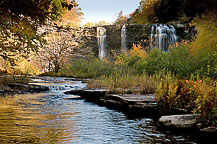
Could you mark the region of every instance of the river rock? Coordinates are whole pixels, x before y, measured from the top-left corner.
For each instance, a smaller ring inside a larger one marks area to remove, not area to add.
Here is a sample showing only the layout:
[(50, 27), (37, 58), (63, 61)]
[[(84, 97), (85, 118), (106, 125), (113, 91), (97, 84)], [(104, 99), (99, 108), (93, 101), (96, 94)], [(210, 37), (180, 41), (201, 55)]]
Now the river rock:
[(19, 90), (24, 91), (33, 92), (48, 91), (49, 89), (49, 87), (47, 86), (39, 85), (35, 85), (31, 84), (27, 85), (18, 83), (13, 83), (9, 84), (9, 86), (10, 88)]
[(158, 110), (157, 109), (157, 105), (155, 101), (154, 95), (150, 94), (151, 95), (131, 95), (127, 94), (123, 95), (111, 94), (113, 95), (106, 95), (104, 101), (106, 105), (112, 108), (119, 109), (138, 116), (146, 116), (156, 118), (154, 117), (159, 117), (160, 114)]
[(12, 90), (10, 87), (6, 86), (0, 86), (0, 93), (2, 93), (7, 92)]
[(80, 98), (86, 99), (92, 101), (101, 101), (99, 100), (104, 99), (105, 96), (107, 91), (106, 89), (83, 89), (79, 90), (74, 90), (65, 92), (65, 94), (67, 94), (78, 95), (82, 97)]
[(215, 127), (206, 127), (208, 128), (204, 128), (200, 130), (201, 132), (210, 133), (217, 133), (217, 128)]
[(162, 126), (168, 127), (183, 128), (192, 128), (197, 125), (199, 115), (193, 114), (187, 114), (183, 115), (178, 115), (162, 116), (159, 120), (159, 124)]

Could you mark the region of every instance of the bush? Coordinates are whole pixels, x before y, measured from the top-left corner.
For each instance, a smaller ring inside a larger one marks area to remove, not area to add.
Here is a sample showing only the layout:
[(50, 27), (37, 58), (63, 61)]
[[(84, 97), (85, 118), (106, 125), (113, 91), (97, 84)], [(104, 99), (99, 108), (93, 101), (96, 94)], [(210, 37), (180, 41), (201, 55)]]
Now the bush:
[(201, 114), (201, 120), (204, 125), (217, 125), (217, 120), (216, 122), (217, 116), (217, 82), (207, 78), (203, 80), (198, 80), (194, 81), (193, 79), (189, 81), (190, 80), (178, 80), (174, 77), (171, 75), (166, 74), (159, 84), (155, 92), (156, 102), (157, 102), (160, 109), (164, 111), (169, 112), (173, 109), (183, 109), (190, 113), (196, 113)]
[(102, 75), (109, 75), (114, 72), (118, 70), (115, 68), (113, 63), (108, 61), (105, 59), (101, 61), (94, 57), (90, 57), (92, 58), (85, 59), (75, 60), (70, 64), (64, 66), (60, 71), (60, 75), (76, 77), (89, 78), (96, 78)]
[(198, 34), (199, 34), (197, 38), (194, 42), (191, 43), (191, 52), (195, 55), (200, 54), (202, 50), (203, 51), (206, 53), (208, 52), (208, 53), (213, 51), (217, 51), (217, 17), (216, 12), (210, 12), (207, 14), (205, 14), (201, 17), (197, 17), (193, 20), (192, 25), (197, 27), (198, 29)]
[(167, 67), (169, 72), (170, 71), (173, 72), (176, 76), (180, 78), (184, 78), (188, 77), (188, 79), (191, 75), (191, 74), (195, 72), (195, 68), (192, 62), (192, 56), (190, 54), (190, 50), (189, 52), (188, 45), (186, 44), (182, 45), (181, 43), (178, 47), (172, 47), (168, 55), (168, 62), (169, 62)]
[(161, 71), (167, 70), (168, 68), (169, 61), (168, 58), (169, 53), (160, 51), (159, 49), (155, 49), (151, 51), (147, 54), (147, 57), (144, 64), (144, 71), (149, 74), (153, 74), (157, 73)]
[(177, 77), (183, 79), (189, 79), (193, 73), (194, 76), (195, 75), (199, 75), (202, 77), (210, 77), (216, 80), (217, 76), (217, 52), (215, 51), (210, 51), (208, 52), (202, 51), (198, 54), (197, 55), (193, 55), (189, 49), (189, 44), (179, 44), (179, 45), (170, 49), (170, 52), (163, 52), (157, 49), (155, 49), (147, 54), (147, 58), (141, 62), (141, 60), (139, 64), (139, 68), (146, 72), (147, 74), (152, 75), (160, 72), (165, 71), (173, 73)]

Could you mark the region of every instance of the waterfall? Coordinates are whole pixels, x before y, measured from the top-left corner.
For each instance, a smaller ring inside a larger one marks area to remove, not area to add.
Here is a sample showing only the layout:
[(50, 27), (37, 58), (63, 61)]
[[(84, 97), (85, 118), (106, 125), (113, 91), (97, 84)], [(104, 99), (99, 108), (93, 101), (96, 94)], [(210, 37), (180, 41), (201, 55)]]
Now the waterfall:
[(126, 31), (126, 27), (127, 26), (123, 25), (121, 31), (121, 51), (122, 53), (126, 53), (128, 49), (127, 50), (126, 37), (127, 39)]
[(177, 40), (178, 42), (178, 37), (177, 37), (175, 28), (171, 25), (163, 24), (154, 24), (156, 25), (152, 25), (151, 30), (151, 40), (150, 45), (151, 49), (154, 48), (158, 48), (163, 51), (168, 51), (168, 47), (173, 44), (176, 44)]
[(106, 43), (106, 28), (104, 27), (97, 27), (97, 40), (99, 52), (99, 58), (101, 59), (107, 56)]

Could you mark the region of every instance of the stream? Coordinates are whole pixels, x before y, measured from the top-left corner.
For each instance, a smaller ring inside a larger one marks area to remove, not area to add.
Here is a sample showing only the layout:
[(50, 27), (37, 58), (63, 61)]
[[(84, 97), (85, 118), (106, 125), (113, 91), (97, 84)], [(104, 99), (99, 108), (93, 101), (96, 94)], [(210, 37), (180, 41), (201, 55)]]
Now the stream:
[(191, 144), (198, 143), (193, 137), (186, 134), (176, 134), (165, 131), (159, 130), (153, 120), (149, 118), (136, 118), (108, 108), (100, 106), (96, 104), (79, 99), (68, 99), (74, 97), (71, 95), (66, 95), (62, 92), (69, 90), (84, 88), (86, 85), (79, 81), (74, 81), (73, 79), (59, 78), (40, 78), (36, 79), (33, 79), (31, 83), (48, 86), (50, 91), (35, 93), (0, 96), (0, 144), (16, 143), (51, 144), (68, 144), (72, 143), (79, 144), (129, 144), (152, 143), (187, 143)]

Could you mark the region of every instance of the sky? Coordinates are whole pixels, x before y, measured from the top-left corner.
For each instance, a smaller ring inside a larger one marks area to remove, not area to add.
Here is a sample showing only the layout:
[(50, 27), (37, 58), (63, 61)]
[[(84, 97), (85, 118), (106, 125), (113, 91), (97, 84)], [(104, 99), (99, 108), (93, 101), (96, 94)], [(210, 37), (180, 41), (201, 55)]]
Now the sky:
[(129, 14), (132, 12), (134, 12), (136, 8), (138, 8), (140, 0), (77, 0), (78, 3), (80, 8), (81, 8), (83, 13), (84, 13), (84, 18), (82, 22), (82, 24), (86, 24), (88, 22), (93, 22), (93, 23), (101, 21), (112, 22), (114, 22), (116, 19), (120, 11), (122, 10), (124, 15)]

